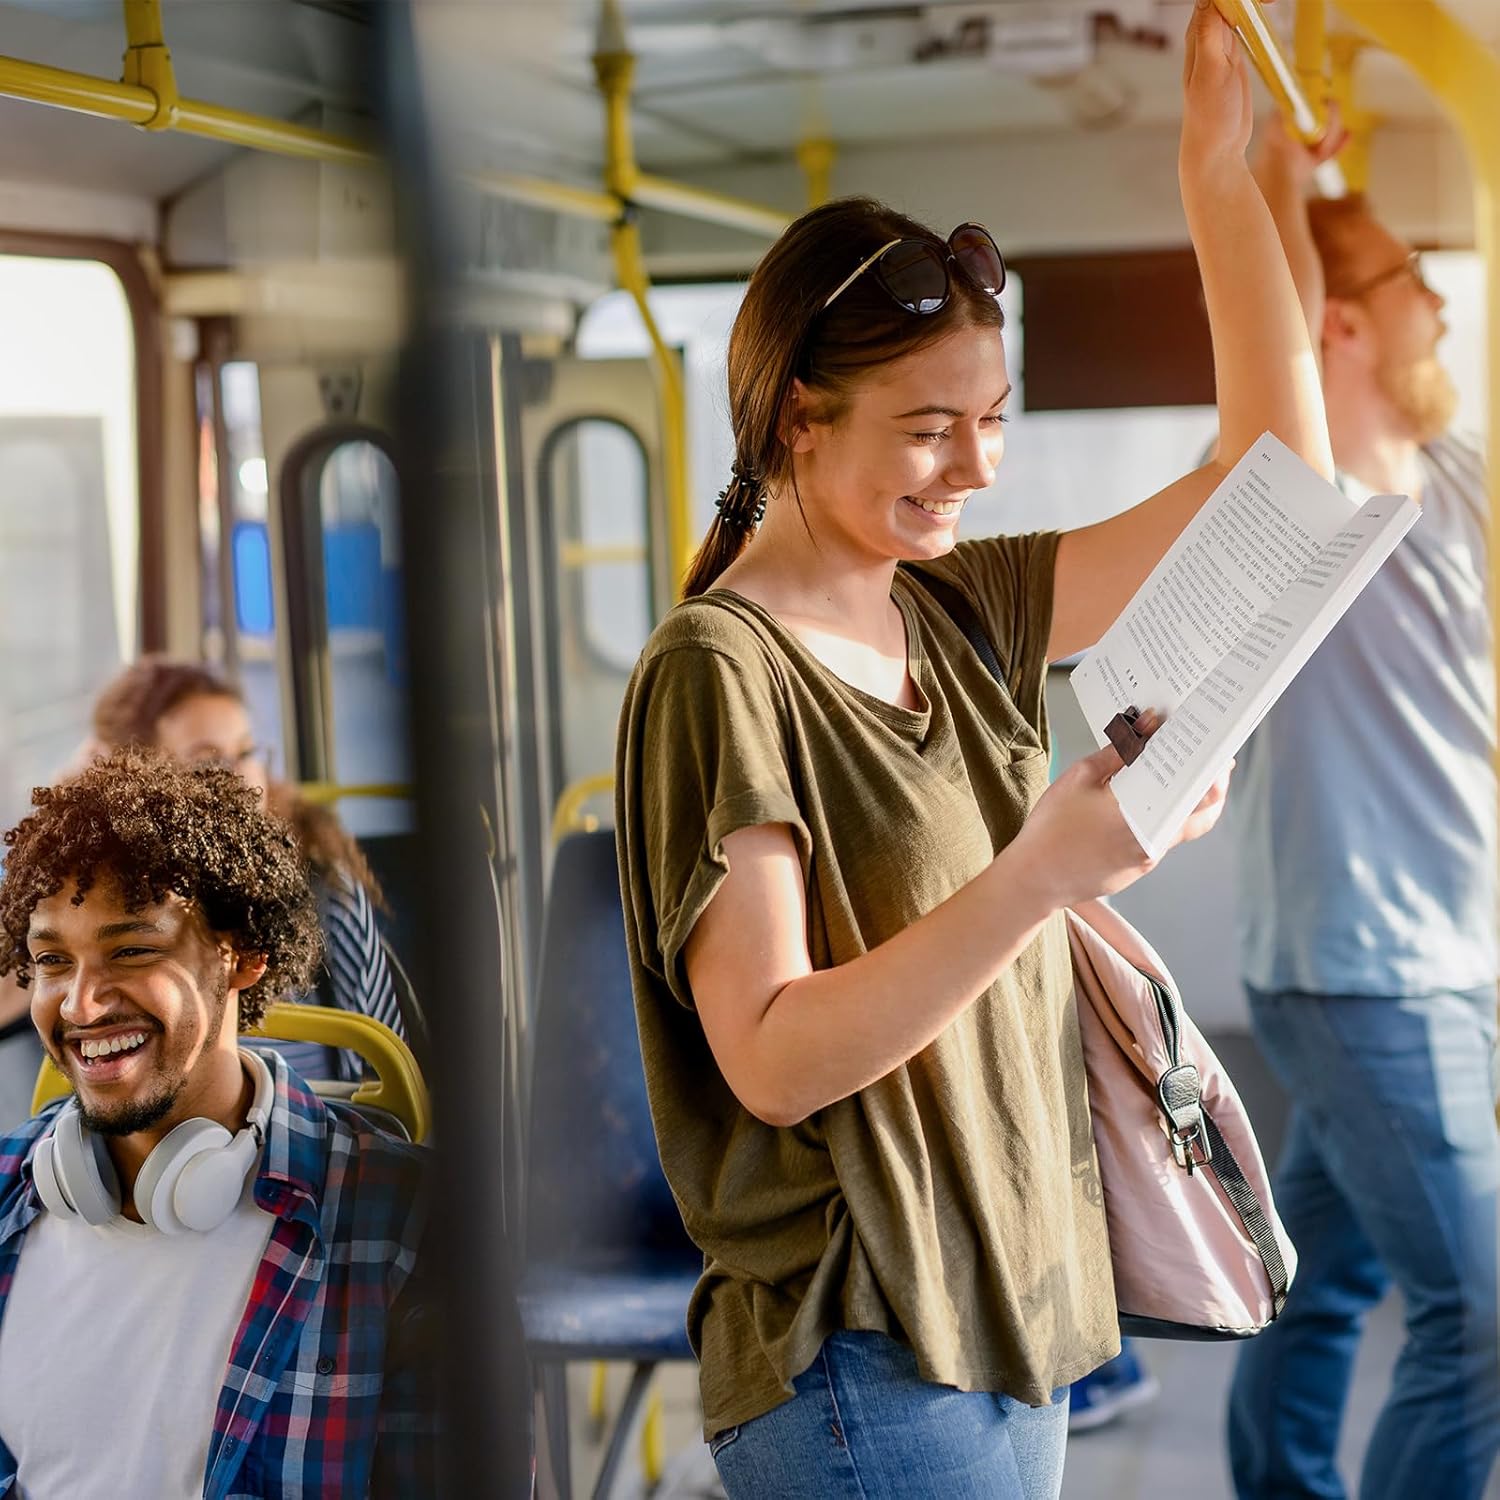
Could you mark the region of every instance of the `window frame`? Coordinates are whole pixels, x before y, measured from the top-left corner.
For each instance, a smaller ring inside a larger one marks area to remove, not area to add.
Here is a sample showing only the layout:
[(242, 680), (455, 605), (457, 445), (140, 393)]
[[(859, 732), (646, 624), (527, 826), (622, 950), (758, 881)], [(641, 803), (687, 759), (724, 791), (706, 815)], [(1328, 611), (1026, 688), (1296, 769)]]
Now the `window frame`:
[[(169, 649), (166, 597), (167, 547), (163, 416), (162, 317), (155, 290), (135, 245), (102, 237), (0, 228), (0, 254), (41, 259), (94, 261), (112, 270), (122, 286), (132, 326), (134, 353), (138, 551), (137, 574), (138, 655)], [(193, 525), (198, 528), (195, 507)]]
[[(567, 586), (562, 562), (557, 489), (554, 483), (554, 463), (561, 444), (575, 430), (591, 422), (606, 424), (629, 436), (639, 458), (643, 480), (641, 509), (645, 528), (643, 564), (646, 576), (648, 620), (653, 627), (661, 618), (657, 611), (658, 586), (655, 564), (656, 517), (653, 506), (650, 452), (638, 431), (615, 414), (593, 410), (573, 412), (548, 430), (540, 445), (536, 468), (536, 485), (542, 557), (545, 563), (541, 580), (546, 666), (546, 689), (554, 708), (550, 752), (554, 787), (567, 786), (565, 731), (565, 688), (561, 656), (561, 624)], [(582, 649), (601, 670), (628, 679), (629, 675), (595, 649), (584, 624), (582, 607), (578, 613)]]
[(404, 504), (405, 496), (391, 434), (364, 422), (342, 421), (320, 425), (298, 438), (286, 452), (276, 486), (276, 510), (282, 538), (281, 552), (286, 594), (292, 705), (292, 745), (286, 747), (289, 771), (298, 782), (335, 780), (331, 666), (328, 656), (328, 628), (320, 498), (317, 486), (329, 457), (346, 443), (365, 442), (381, 451), (393, 468)]

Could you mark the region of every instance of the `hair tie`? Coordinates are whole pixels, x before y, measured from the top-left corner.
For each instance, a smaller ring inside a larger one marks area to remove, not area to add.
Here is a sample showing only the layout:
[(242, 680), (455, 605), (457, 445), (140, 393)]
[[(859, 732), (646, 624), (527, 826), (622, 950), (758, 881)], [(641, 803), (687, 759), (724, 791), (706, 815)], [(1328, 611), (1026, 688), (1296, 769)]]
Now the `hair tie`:
[(741, 463), (737, 457), (731, 466), (732, 481), (719, 493), (716, 508), (722, 522), (734, 528), (750, 531), (758, 527), (764, 516), (766, 503), (757, 472), (752, 465)]

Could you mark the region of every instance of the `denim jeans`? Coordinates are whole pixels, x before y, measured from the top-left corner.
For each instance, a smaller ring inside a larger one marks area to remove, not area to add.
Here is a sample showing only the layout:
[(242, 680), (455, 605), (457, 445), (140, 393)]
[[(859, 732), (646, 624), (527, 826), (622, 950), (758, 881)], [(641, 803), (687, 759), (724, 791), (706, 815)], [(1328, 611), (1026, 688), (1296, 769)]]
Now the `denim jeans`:
[(1055, 1500), (1061, 1489), (1067, 1413), (1067, 1389), (1054, 1393), (1054, 1405), (1035, 1409), (1004, 1395), (964, 1392), (920, 1379), (911, 1350), (880, 1333), (843, 1331), (829, 1337), (810, 1367), (794, 1379), (795, 1396), (766, 1414), (715, 1435), (709, 1446), (730, 1500), (982, 1500)]
[(1335, 997), (1250, 991), (1251, 1014), (1258, 1041), (1293, 1102), (1286, 1147), (1273, 1184), (1277, 1205), (1301, 1263), (1280, 1319), (1241, 1350), (1230, 1397), (1229, 1440), (1232, 1471), (1240, 1500), (1338, 1499), (1346, 1494), (1334, 1461), (1363, 1316), (1394, 1280), (1404, 1298), (1407, 1339), (1365, 1457), (1359, 1491), (1362, 1500), (1479, 1500), (1500, 1442), (1500, 1309), (1497, 1305), (1497, 1190), (1500, 1186), (1500, 1148), (1495, 1119), (1495, 989), (1413, 997)]

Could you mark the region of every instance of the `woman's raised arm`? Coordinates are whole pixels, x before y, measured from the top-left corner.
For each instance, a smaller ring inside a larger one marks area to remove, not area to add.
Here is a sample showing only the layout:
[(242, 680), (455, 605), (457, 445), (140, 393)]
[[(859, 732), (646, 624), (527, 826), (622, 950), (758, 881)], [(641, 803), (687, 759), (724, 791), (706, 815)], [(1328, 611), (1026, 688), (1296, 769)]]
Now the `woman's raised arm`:
[(1209, 0), (1199, 0), (1188, 27), (1184, 82), (1185, 110), (1178, 162), (1182, 199), (1202, 278), (1213, 344), (1220, 431), (1215, 458), (1139, 505), (1107, 521), (1066, 534), (1059, 546), (1050, 657), (1055, 660), (1092, 645), (1101, 636), (1210, 493), (1260, 434), (1268, 429), (1329, 479), (1333, 466), (1316, 359), (1301, 306), (1275, 223), (1245, 158), (1253, 121), (1248, 69), (1237, 38)]

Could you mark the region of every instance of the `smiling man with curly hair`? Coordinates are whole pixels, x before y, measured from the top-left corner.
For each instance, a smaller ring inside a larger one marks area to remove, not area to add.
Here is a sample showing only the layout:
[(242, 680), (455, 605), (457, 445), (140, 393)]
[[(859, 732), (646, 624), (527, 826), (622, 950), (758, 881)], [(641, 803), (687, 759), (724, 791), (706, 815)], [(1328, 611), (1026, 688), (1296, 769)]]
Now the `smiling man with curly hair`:
[(31, 1021), (74, 1093), (0, 1142), (0, 1492), (48, 1497), (422, 1494), (430, 1478), (435, 1420), (428, 1386), (405, 1352), (416, 1306), (416, 1258), (422, 1223), (422, 1152), (373, 1131), (350, 1110), (318, 1100), (275, 1052), (241, 1048), (239, 1032), (259, 1022), (269, 1001), (306, 986), (320, 947), (304, 862), (289, 830), (261, 810), (258, 795), (230, 770), (126, 750), (33, 797), (34, 812), (12, 831), (0, 896), (0, 973), (14, 971), (31, 996)]
[[(226, 767), (181, 768), (162, 757), (130, 752), (94, 766), (59, 787), (37, 789), (34, 813), (6, 836), (10, 851), (0, 895), (0, 974), (15, 969), (22, 984), (33, 989), (32, 1015), (46, 1050), (76, 1090), (83, 1122), (90, 1131), (124, 1138), (201, 1113), (199, 1096), (233, 1095), (244, 1085), (234, 1036), (258, 1024), (271, 997), (308, 986), (320, 952), (315, 910), (294, 838), (262, 813), (257, 795)], [(109, 933), (103, 944), (117, 973), (135, 982), (137, 1005), (122, 1008), (105, 1002), (94, 1015), (73, 982), (80, 960), (69, 943), (89, 936), (91, 927)]]

